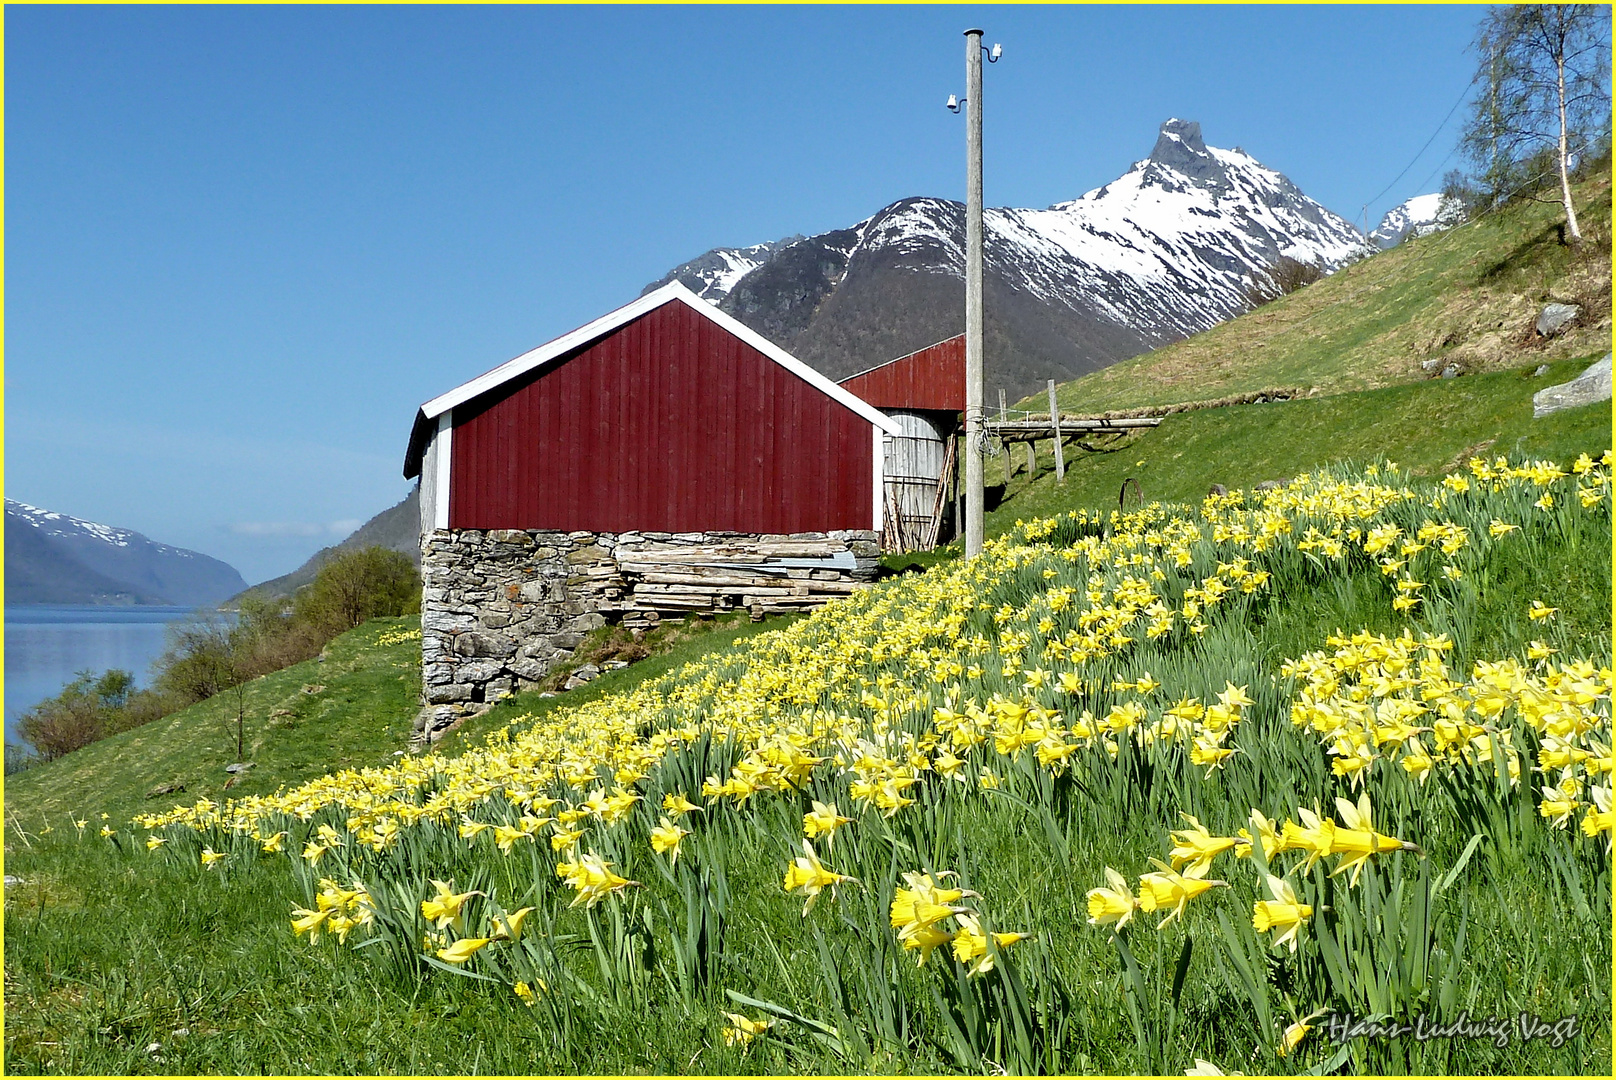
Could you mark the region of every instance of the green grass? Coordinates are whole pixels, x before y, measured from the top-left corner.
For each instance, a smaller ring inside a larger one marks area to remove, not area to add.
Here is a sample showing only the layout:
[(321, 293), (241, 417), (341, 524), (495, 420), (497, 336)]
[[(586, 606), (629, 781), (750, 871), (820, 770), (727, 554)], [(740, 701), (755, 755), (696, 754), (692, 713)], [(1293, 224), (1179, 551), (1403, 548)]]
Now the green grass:
[[(255, 764), (226, 792), (226, 766), (237, 762), (236, 726), (238, 702), (232, 690), (151, 723), (92, 744), (60, 759), (6, 777), (5, 812), (36, 830), (44, 822), (62, 828), (70, 811), (80, 815), (106, 813), (120, 819), (198, 799), (267, 793), (335, 769), (385, 765), (408, 743), (419, 695), (419, 638), (381, 647), (377, 642), (384, 635), (419, 626), (418, 617), (373, 620), (331, 641), (320, 660), (306, 661), (245, 684), (244, 760)], [(157, 787), (178, 784), (185, 790), (166, 795), (148, 795)]]
[[(653, 980), (642, 1004), (572, 999), (565, 1033), (498, 987), (440, 974), (415, 984), (360, 954), (295, 940), (286, 915), (308, 899), (282, 858), (200, 872), (193, 852), (148, 854), (77, 839), (65, 817), (45, 836), (31, 820), (7, 831), (8, 870), (26, 881), (6, 892), (7, 1071), (17, 1073), (597, 1073), (952, 1072), (962, 1067), (938, 1032), (937, 972), (900, 955), (877, 967), (833, 962), (870, 954), (863, 927), (884, 924), (894, 870), (921, 863), (958, 868), (1002, 926), (1036, 931), (1040, 944), (1022, 946), (1027, 970), (1047, 963), (1073, 987), (1053, 1059), (1063, 1070), (1179, 1073), (1201, 1055), (1237, 1069), (1250, 1011), (1219, 962), (1218, 927), (1210, 913), (1191, 908), (1186, 937), (1193, 942), (1173, 1040), (1161, 1035), (1150, 1055), (1137, 1050), (1114, 946), (1084, 925), (1083, 893), (1110, 865), (1136, 871), (1177, 819), (1162, 808), (1196, 790), (1194, 809), (1217, 832), (1237, 824), (1243, 790), (1231, 783), (1166, 792), (1120, 816), (1101, 797), (1057, 801), (1059, 843), (1038, 808), (1012, 799), (948, 799), (946, 829), (907, 813), (891, 821), (867, 813), (832, 863), (861, 877), (805, 919), (778, 885), (806, 798), (761, 800), (747, 813), (717, 806), (708, 816), (704, 865), (725, 864), (730, 897), (718, 984), (878, 1041), (848, 1058), (785, 1030), (745, 1051), (723, 1045), (721, 1012), (737, 1008), (720, 995), (688, 1000)], [(1456, 1006), (1477, 1015), (1563, 1015), (1573, 986), (1586, 1032), (1557, 1050), (1542, 1043), (1431, 1042), (1402, 1064), (1433, 1073), (1609, 1072), (1608, 909), (1595, 893), (1582, 899), (1524, 843), (1485, 844), (1441, 911), (1470, 913)], [(1563, 608), (1558, 632), (1594, 655), (1609, 654), (1609, 539), (1585, 528), (1553, 543), (1501, 549), (1463, 654), (1497, 655), (1523, 638), (1518, 614), (1531, 598), (1550, 597)], [(1223, 623), (1195, 651), (1252, 657), (1249, 668), (1216, 672), (1256, 686), (1281, 659), (1318, 646), (1337, 627), (1395, 630), (1378, 570), (1365, 569), (1325, 589), (1280, 591), (1243, 621)], [(489, 726), (597, 701), (764, 628), (742, 623), (708, 633), (566, 695), (510, 701), (485, 719)], [(385, 702), (396, 649), (373, 645), (394, 623), (357, 630), (323, 666), (350, 662), (348, 706), (356, 716), (366, 712), (363, 685)], [(1132, 937), (1153, 996), (1164, 994), (1184, 935), (1146, 931)], [(653, 914), (660, 946), (683, 915), (683, 898), (671, 885), (645, 872), (633, 909)], [(552, 930), (558, 943), (571, 935), (585, 979), (595, 986), (583, 911), (562, 909)], [(523, 859), (498, 861), (482, 887), (517, 897), (529, 867)], [(1287, 739), (1284, 714), (1269, 711), (1240, 729), (1243, 746)], [(415, 869), (467, 882), (486, 863), (460, 845), (452, 861)], [(1454, 866), (1467, 836), (1448, 832), (1427, 841), (1436, 872)], [(1569, 869), (1570, 882), (1599, 882), (1601, 854)], [(1554, 835), (1527, 819), (1535, 846)], [(1453, 942), (1452, 915), (1444, 913), (1440, 941)], [(1264, 795), (1309, 802), (1316, 792)], [(1395, 820), (1384, 825), (1402, 835), (1413, 823)], [(815, 786), (807, 795), (846, 797)]]
[[(1595, 357), (1581, 357), (1555, 362), (1544, 376), (1532, 377), (1532, 368), (1434, 380), (1316, 398), (1200, 410), (1168, 416), (1158, 428), (1144, 430), (1124, 447), (1100, 454), (1069, 449), (1065, 482), (1056, 483), (1048, 441), (1039, 445), (1039, 474), (1028, 483), (1022, 447), (1013, 448), (1017, 469), (1001, 506), (985, 515), (986, 534), (1001, 535), (1019, 519), (1029, 520), (1079, 507), (1115, 509), (1125, 479), (1137, 479), (1145, 500), (1197, 504), (1217, 482), (1232, 490), (1341, 462), (1392, 459), (1417, 476), (1432, 477), (1462, 466), (1470, 455), (1546, 458), (1568, 463), (1583, 451), (1596, 457), (1611, 446), (1611, 404), (1603, 402), (1532, 419), (1531, 397), (1536, 391), (1574, 377)], [(986, 472), (994, 481), (1003, 478), (998, 463), (990, 461)], [(1136, 503), (1130, 486), (1129, 508)]]
[[(1476, 371), (1608, 351), (1610, 331), (1610, 184), (1608, 167), (1575, 187), (1578, 213), (1588, 238), (1579, 254), (1559, 243), (1555, 224), (1564, 214), (1555, 203), (1524, 202), (1456, 229), (1407, 242), (1355, 264), (1293, 294), (1205, 332), (1059, 386), (1058, 399), (1063, 411), (1085, 413), (1213, 399), (1274, 388), (1298, 387), (1332, 394), (1422, 379), (1421, 361), (1436, 360)], [(1542, 305), (1552, 299), (1582, 303), (1586, 313), (1577, 329), (1544, 345), (1531, 344), (1531, 327)], [(1034, 395), (1017, 408), (1048, 410), (1041, 395)]]

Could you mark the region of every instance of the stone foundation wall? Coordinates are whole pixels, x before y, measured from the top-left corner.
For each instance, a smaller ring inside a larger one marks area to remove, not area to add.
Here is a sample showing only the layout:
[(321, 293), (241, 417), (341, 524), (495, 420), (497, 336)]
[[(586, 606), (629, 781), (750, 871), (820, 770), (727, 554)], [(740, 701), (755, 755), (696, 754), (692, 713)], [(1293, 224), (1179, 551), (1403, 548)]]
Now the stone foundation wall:
[(422, 535), (422, 709), (417, 732), (430, 738), (514, 691), (534, 687), (557, 663), (568, 661), (586, 633), (610, 622), (641, 630), (666, 618), (747, 608), (754, 620), (777, 612), (806, 611), (862, 587), (876, 576), (879, 552), (874, 531), (844, 531), (784, 535), (636, 532), (618, 534), (529, 530), (438, 530)]

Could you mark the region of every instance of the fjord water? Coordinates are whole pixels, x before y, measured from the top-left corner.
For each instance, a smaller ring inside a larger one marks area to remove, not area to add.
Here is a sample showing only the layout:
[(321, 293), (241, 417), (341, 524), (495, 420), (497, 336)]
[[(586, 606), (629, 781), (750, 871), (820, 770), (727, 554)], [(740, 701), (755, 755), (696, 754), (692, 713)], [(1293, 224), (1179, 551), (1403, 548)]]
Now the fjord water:
[(38, 702), (57, 694), (80, 671), (119, 668), (132, 672), (140, 686), (149, 685), (152, 663), (164, 651), (166, 626), (192, 615), (192, 608), (173, 606), (9, 605), (5, 608), (4, 671), (5, 738), (8, 743), (22, 742), (14, 728), (21, 715)]

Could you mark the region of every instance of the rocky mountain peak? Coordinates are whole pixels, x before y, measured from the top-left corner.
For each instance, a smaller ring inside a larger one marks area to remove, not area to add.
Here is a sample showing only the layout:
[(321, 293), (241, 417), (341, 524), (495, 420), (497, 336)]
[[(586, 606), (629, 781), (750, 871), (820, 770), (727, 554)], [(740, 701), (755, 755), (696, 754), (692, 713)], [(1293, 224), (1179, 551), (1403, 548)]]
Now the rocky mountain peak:
[(1203, 140), (1199, 122), (1170, 118), (1161, 125), (1156, 143), (1150, 156), (1151, 160), (1180, 170), (1213, 160)]

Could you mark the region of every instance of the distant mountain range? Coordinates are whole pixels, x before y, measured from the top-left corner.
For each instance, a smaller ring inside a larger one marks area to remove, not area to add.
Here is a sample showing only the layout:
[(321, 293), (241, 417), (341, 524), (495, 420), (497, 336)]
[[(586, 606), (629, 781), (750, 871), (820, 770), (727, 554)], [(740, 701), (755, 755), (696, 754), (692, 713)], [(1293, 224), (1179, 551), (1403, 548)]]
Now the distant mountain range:
[(5, 565), (5, 598), (8, 604), (78, 604), (212, 606), (240, 591), (246, 584), (237, 571), (224, 562), (193, 551), (157, 543), (136, 532), (92, 522), (6, 498)]
[[(1240, 150), (1208, 147), (1197, 122), (1172, 119), (1162, 125), (1152, 152), (1117, 179), (1072, 201), (1041, 209), (987, 209), (984, 215), (987, 388), (1004, 387), (1014, 400), (1040, 388), (1046, 379), (1066, 380), (1210, 327), (1246, 309), (1245, 288), (1252, 275), (1283, 255), (1333, 269), (1372, 249), (1353, 225), (1306, 196), (1289, 179)], [(959, 202), (921, 197), (903, 199), (848, 228), (746, 248), (717, 248), (672, 270), (646, 291), (675, 278), (824, 373), (838, 379), (963, 331), (964, 207)]]

